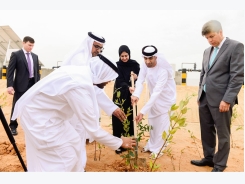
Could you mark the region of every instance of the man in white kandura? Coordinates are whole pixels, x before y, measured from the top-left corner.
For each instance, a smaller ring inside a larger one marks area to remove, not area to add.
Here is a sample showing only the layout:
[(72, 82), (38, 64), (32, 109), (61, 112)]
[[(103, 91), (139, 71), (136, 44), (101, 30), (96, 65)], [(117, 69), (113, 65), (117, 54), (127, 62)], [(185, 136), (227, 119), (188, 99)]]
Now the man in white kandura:
[[(105, 41), (104, 37), (101, 36), (96, 33), (92, 32), (88, 32), (87, 36), (78, 47), (69, 53), (66, 57), (62, 63), (62, 66), (67, 66), (71, 65), (80, 66), (84, 66), (88, 65), (88, 61), (93, 57), (97, 56), (102, 52), (104, 48), (102, 47), (105, 45)], [(107, 96), (104, 90), (95, 85), (94, 84), (94, 88), (96, 95), (98, 104), (100, 109), (101, 109), (109, 116), (113, 115), (115, 116), (123, 122), (126, 118), (125, 114), (118, 106), (113, 103), (111, 99)], [(71, 124), (75, 127), (77, 132), (82, 135), (81, 137), (83, 138), (83, 135), (86, 134), (86, 138), (85, 140), (81, 140), (84, 142), (82, 154), (84, 159), (83, 158), (84, 163), (83, 164), (85, 168), (86, 162), (86, 151), (85, 142), (89, 142), (90, 143), (94, 141), (94, 140), (88, 133), (87, 135), (86, 132), (79, 122), (79, 118), (74, 115), (72, 119), (70, 120)], [(98, 123), (99, 125), (99, 120)]]
[(131, 149), (136, 145), (134, 139), (127, 137), (117, 138), (101, 128), (98, 123), (100, 114), (99, 113), (98, 104), (94, 88), (94, 84), (102, 87), (106, 85), (109, 81), (113, 80), (118, 76), (116, 65), (104, 57), (101, 58), (97, 56), (90, 59), (88, 66), (62, 66), (41, 80), (24, 94), (16, 103), (12, 119), (19, 118), (25, 134), (26, 149), (27, 167), (28, 171), (35, 172), (57, 172), (84, 171), (83, 158), (82, 154), (83, 146), (82, 139), (85, 140), (85, 133), (82, 138), (70, 122), (74, 115), (78, 118), (80, 123), (88, 134), (95, 140), (114, 150), (118, 149), (120, 146)]
[[(93, 57), (97, 56), (102, 52), (104, 48), (102, 47), (105, 45), (105, 41), (104, 37), (101, 36), (96, 33), (92, 32), (88, 32), (88, 35), (78, 47), (66, 56), (66, 57), (62, 63), (62, 66), (75, 65), (77, 66), (88, 65), (88, 61)], [(115, 116), (123, 122), (126, 118), (125, 114), (118, 106), (114, 104), (110, 98), (106, 95), (105, 91), (97, 86), (94, 86), (94, 87), (96, 94), (99, 107), (101, 109), (109, 116), (113, 115)], [(94, 141), (88, 134), (86, 138), (90, 143)], [(72, 120), (73, 124), (77, 121), (77, 117), (74, 116)], [(79, 129), (78, 125), (76, 127)], [(81, 129), (78, 131), (82, 131)]]
[[(176, 102), (176, 86), (175, 81), (173, 75), (173, 70), (171, 66), (162, 54), (158, 53), (157, 48), (152, 45), (148, 45), (142, 48), (142, 52), (144, 59), (144, 63), (141, 64), (139, 75), (136, 83), (136, 87), (131, 97), (132, 104), (137, 103), (143, 88), (143, 84), (146, 78), (146, 81), (149, 89), (150, 97), (147, 102), (140, 111), (140, 112), (135, 118), (137, 123), (141, 121), (146, 113), (148, 113), (148, 124), (153, 127), (150, 131), (150, 138), (147, 143), (145, 147), (143, 148), (143, 152), (151, 152), (150, 158), (155, 159), (157, 155), (164, 143), (164, 141), (162, 138), (162, 134), (165, 130), (168, 134), (170, 123), (168, 112), (173, 104)], [(162, 156), (164, 154), (161, 152), (158, 157)]]

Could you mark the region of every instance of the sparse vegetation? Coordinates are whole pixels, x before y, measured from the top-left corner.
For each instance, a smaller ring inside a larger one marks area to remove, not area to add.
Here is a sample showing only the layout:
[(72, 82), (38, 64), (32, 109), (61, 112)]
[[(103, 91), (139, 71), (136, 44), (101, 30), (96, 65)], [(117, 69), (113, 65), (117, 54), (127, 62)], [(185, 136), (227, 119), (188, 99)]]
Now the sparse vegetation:
[[(187, 106), (189, 102), (189, 100), (193, 97), (197, 95), (193, 94), (189, 96), (187, 95), (185, 99), (180, 101), (179, 104), (180, 105), (173, 104), (169, 112), (170, 122), (170, 127), (168, 132), (164, 131), (162, 134), (162, 139), (163, 137), (164, 142), (161, 149), (158, 153), (156, 158), (153, 163), (151, 169), (152, 172), (154, 167), (156, 161), (157, 161), (159, 155), (162, 151), (165, 146), (166, 148), (167, 143), (171, 143), (173, 138), (173, 136), (176, 132), (178, 130), (182, 128), (182, 127), (186, 127), (186, 119), (185, 115), (189, 109)], [(172, 157), (171, 150), (170, 147), (167, 151), (168, 155), (170, 155), (172, 162)], [(174, 169), (175, 171), (175, 166)]]

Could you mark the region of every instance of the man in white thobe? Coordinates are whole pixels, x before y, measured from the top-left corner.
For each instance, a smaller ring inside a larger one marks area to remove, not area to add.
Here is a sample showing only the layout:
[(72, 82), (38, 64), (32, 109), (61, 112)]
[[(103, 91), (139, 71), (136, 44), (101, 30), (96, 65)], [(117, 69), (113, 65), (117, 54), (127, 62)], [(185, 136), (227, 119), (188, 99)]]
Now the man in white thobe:
[[(165, 130), (168, 134), (170, 123), (168, 112), (176, 100), (176, 86), (175, 81), (173, 75), (173, 70), (171, 66), (167, 61), (162, 54), (158, 53), (156, 46), (148, 45), (142, 48), (142, 52), (144, 59), (144, 63), (141, 64), (140, 71), (136, 84), (136, 88), (131, 97), (132, 104), (137, 103), (143, 88), (143, 84), (145, 80), (149, 88), (150, 98), (140, 111), (140, 112), (135, 118), (137, 123), (142, 120), (144, 115), (148, 113), (148, 124), (153, 127), (150, 131), (150, 138), (147, 143), (145, 147), (143, 148), (143, 152), (151, 151), (150, 158), (155, 159), (157, 155), (164, 143), (164, 141), (162, 138), (162, 134)], [(161, 152), (158, 156), (162, 156)]]
[[(88, 32), (87, 36), (78, 47), (69, 53), (66, 57), (62, 63), (62, 66), (67, 66), (71, 65), (80, 66), (88, 65), (89, 58), (90, 59), (98, 55), (103, 51), (105, 43), (105, 39), (101, 36), (96, 33), (92, 32)], [(126, 116), (124, 112), (116, 105), (112, 102), (112, 100), (108, 97), (103, 89), (98, 88), (98, 86), (94, 86), (94, 88), (96, 95), (98, 104), (100, 109), (101, 109), (109, 116), (113, 115), (115, 116), (123, 122), (126, 118)], [(86, 134), (86, 138), (84, 139), (83, 140), (83, 136), (86, 132), (79, 122), (79, 118), (74, 115), (72, 119), (71, 117), (70, 123), (76, 128), (77, 132), (81, 135), (82, 140), (82, 144), (84, 141), (84, 144), (88, 141), (90, 143), (94, 141), (94, 139), (88, 134)], [(83, 147), (82, 153), (84, 160), (83, 158), (84, 163), (83, 164), (85, 168), (86, 162), (86, 149), (85, 144), (81, 146)]]
[(40, 172), (44, 171), (49, 172), (53, 171), (57, 172), (84, 171), (82, 151), (83, 147), (81, 136), (85, 139), (85, 133), (83, 136), (77, 132), (73, 125), (71, 125), (70, 120), (74, 115), (78, 118), (80, 123), (86, 132), (95, 140), (105, 145), (114, 150), (118, 149), (120, 146), (132, 149), (136, 142), (130, 138), (122, 137), (121, 139), (113, 136), (109, 133), (101, 128), (98, 123), (99, 119), (99, 112), (97, 100), (93, 85), (104, 86), (110, 81), (114, 79), (119, 75), (116, 72), (116, 66), (110, 66), (98, 57), (90, 59), (89, 66), (63, 66), (53, 72), (45, 77), (24, 94), (17, 102), (13, 114), (12, 119), (19, 118), (25, 134), (27, 166), (28, 171), (33, 172)]
[[(66, 56), (66, 57), (62, 63), (62, 66), (75, 65), (77, 66), (88, 65), (88, 63), (89, 59), (98, 55), (102, 52), (104, 48), (103, 47), (105, 44), (105, 39), (101, 36), (96, 33), (92, 32), (88, 32), (88, 35), (78, 47)], [(110, 99), (109, 98), (106, 94), (104, 90), (99, 88), (95, 85), (94, 87), (96, 94), (99, 107), (101, 109), (109, 116), (113, 115), (115, 116), (123, 122), (126, 118), (126, 116), (124, 112)], [(76, 116), (74, 116), (71, 121), (74, 126), (78, 129), (76, 130), (81, 131), (82, 135), (84, 130), (80, 127), (78, 126), (80, 125)], [(86, 138), (90, 143), (94, 141), (88, 134)]]

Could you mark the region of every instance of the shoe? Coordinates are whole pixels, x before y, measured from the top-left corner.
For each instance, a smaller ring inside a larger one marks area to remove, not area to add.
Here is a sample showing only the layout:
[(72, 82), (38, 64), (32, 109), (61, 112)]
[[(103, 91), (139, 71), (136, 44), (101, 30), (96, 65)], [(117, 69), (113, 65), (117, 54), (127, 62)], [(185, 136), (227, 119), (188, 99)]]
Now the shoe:
[(18, 135), (17, 129), (15, 128), (11, 128), (11, 132), (13, 136)]
[(117, 154), (121, 154), (122, 152), (123, 151), (119, 148), (120, 149), (115, 150), (116, 155)]
[[(154, 153), (152, 152), (150, 155), (149, 158), (153, 159), (154, 161), (156, 158), (160, 158), (161, 156), (163, 156), (163, 153), (162, 152), (158, 155), (158, 153)], [(158, 155), (158, 156), (157, 155)]]
[(150, 150), (148, 148), (144, 147), (143, 148), (141, 152), (146, 153), (146, 152), (150, 152)]
[(118, 148), (123, 152), (127, 151), (128, 150), (122, 147)]
[(214, 163), (211, 161), (206, 160), (204, 157), (202, 160), (191, 160), (191, 164), (198, 166), (207, 166), (214, 167)]
[(215, 167), (214, 167), (211, 172), (223, 172), (223, 171)]
[(115, 150), (116, 154), (120, 154), (125, 151), (126, 151), (128, 150), (122, 147), (118, 148), (120, 149)]
[(89, 144), (89, 139), (86, 139), (86, 145)]

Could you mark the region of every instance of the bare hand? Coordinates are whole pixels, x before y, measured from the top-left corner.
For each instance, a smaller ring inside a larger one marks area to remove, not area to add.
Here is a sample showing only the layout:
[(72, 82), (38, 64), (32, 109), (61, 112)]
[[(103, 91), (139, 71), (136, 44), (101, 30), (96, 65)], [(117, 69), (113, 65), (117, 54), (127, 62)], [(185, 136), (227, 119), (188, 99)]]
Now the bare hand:
[(14, 89), (13, 87), (8, 87), (7, 90), (8, 94), (13, 95), (14, 95), (15, 90)]
[(139, 98), (135, 96), (131, 96), (131, 101), (132, 105), (136, 104), (137, 106), (137, 103), (139, 99)]
[(124, 122), (127, 118), (124, 112), (119, 108), (117, 108), (113, 113), (113, 115), (117, 117), (121, 122)]
[(133, 88), (135, 87), (129, 87), (129, 90), (131, 94), (133, 93), (135, 89)]
[(123, 142), (121, 146), (122, 147), (126, 149), (133, 149), (134, 146), (136, 146), (136, 142), (135, 138), (131, 137), (124, 137), (122, 136), (121, 138)]
[(229, 111), (230, 105), (230, 104), (224, 101), (221, 101), (219, 107), (219, 111), (221, 112), (225, 112)]
[(200, 101), (197, 101), (197, 105), (199, 106), (200, 105)]
[(136, 74), (132, 72), (131, 75), (131, 77), (132, 75), (135, 81), (137, 78), (137, 74)]
[(143, 114), (139, 113), (135, 118), (136, 123), (138, 124), (143, 118)]

